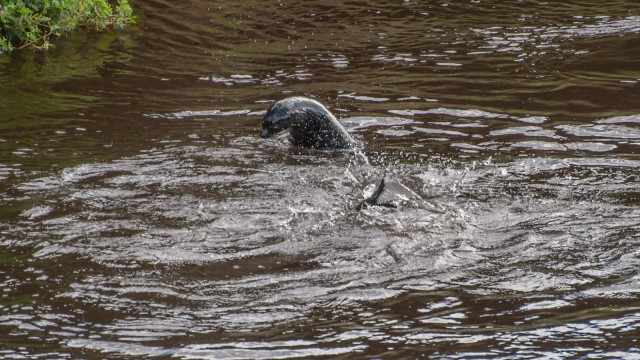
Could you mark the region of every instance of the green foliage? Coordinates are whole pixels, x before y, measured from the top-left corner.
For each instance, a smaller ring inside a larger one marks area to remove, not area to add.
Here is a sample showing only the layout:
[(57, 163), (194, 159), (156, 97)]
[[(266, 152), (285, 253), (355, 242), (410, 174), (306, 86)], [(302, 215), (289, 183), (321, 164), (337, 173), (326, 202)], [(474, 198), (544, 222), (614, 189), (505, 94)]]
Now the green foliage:
[(15, 48), (31, 47), (41, 49), (49, 47), (51, 38), (61, 36), (77, 28), (85, 28), (95, 30), (104, 30), (109, 27), (120, 29), (134, 22), (135, 18), (132, 14), (132, 9), (127, 0), (118, 0), (113, 6), (105, 0), (0, 0), (0, 53), (6, 53), (11, 51)]

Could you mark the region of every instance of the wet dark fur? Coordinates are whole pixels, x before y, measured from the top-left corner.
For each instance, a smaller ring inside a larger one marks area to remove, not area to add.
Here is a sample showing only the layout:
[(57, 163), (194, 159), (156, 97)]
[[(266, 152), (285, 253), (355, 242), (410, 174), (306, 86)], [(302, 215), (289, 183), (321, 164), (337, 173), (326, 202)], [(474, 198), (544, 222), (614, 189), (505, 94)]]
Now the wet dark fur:
[(276, 102), (268, 109), (262, 122), (262, 129), (260, 135), (263, 139), (285, 130), (289, 129), (293, 145), (303, 147), (321, 149), (344, 149), (353, 148), (355, 143), (346, 130), (326, 107), (314, 100), (302, 97), (291, 97)]

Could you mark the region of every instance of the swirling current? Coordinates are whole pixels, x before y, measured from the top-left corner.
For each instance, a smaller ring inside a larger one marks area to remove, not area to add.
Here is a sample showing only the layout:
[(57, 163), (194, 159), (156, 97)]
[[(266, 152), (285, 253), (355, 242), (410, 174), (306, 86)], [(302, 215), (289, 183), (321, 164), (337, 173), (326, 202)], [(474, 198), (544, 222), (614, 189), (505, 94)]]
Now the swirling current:
[[(226, 2), (153, 0), (133, 3), (139, 24), (125, 31), (100, 34), (79, 33), (59, 40), (48, 52), (18, 52), (0, 57), (0, 357), (10, 359), (139, 359), (425, 358), (454, 359), (639, 359), (640, 353), (640, 8), (636, 1), (492, 1), (308, 1)], [(368, 163), (347, 152), (329, 152), (290, 147), (286, 134), (269, 140), (257, 138), (262, 116), (271, 102), (293, 94), (312, 97), (328, 106), (356, 139)], [(384, 176), (387, 186), (381, 201), (394, 206), (370, 206), (354, 210)]]

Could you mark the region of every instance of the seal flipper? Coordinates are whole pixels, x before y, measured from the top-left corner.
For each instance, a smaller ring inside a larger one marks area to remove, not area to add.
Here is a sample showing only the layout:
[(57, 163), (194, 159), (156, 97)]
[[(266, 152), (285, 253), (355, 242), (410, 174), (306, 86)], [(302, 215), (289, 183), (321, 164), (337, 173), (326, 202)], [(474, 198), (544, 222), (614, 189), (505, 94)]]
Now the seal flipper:
[(391, 208), (396, 208), (396, 206), (392, 204), (386, 203), (382, 204), (378, 203), (378, 199), (384, 191), (385, 187), (385, 180), (384, 176), (383, 176), (373, 194), (369, 197), (359, 203), (354, 209), (355, 211), (359, 211), (363, 208), (365, 208), (369, 205), (380, 206)]

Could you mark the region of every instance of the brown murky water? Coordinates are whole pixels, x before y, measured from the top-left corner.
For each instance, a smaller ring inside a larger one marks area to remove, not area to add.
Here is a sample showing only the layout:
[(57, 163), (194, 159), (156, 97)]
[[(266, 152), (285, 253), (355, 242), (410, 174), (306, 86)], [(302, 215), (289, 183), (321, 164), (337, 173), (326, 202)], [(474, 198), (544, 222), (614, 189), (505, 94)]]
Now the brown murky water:
[[(127, 33), (78, 35), (62, 40), (47, 54), (18, 53), (0, 60), (0, 357), (13, 359), (52, 358), (176, 358), (181, 359), (304, 358), (640, 358), (640, 7), (637, 1), (580, 1), (339, 2), (171, 1), (138, 1), (139, 28)], [(314, 96), (333, 110), (361, 144), (371, 165), (364, 165), (349, 155), (291, 149), (285, 136), (271, 141), (256, 138), (262, 113), (271, 101), (291, 95)], [(370, 207), (357, 214), (351, 211), (385, 172), (389, 183), (388, 198), (397, 208)]]

